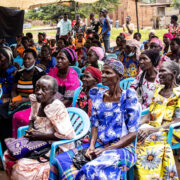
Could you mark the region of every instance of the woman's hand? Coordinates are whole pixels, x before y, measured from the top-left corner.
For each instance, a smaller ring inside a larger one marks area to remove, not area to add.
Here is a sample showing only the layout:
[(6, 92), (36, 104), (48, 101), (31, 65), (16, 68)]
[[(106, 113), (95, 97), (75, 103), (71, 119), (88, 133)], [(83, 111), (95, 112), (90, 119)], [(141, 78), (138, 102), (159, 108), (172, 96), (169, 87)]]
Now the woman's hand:
[(89, 147), (86, 152), (85, 155), (85, 156), (91, 160), (94, 159), (95, 153), (95, 148), (93, 147)]
[(19, 106), (19, 105), (23, 103), (22, 101), (15, 101), (11, 103), (10, 104), (10, 109), (13, 110)]
[(144, 129), (140, 129), (138, 133), (138, 141), (142, 142), (151, 134), (155, 132), (156, 132), (154, 128), (146, 128), (148, 129), (142, 128)]
[(95, 153), (97, 157), (98, 156), (104, 152), (106, 150), (103, 148), (99, 148), (95, 149)]
[(25, 137), (29, 138), (31, 140), (36, 140), (44, 134), (36, 130), (33, 129), (29, 131), (26, 131), (26, 133)]

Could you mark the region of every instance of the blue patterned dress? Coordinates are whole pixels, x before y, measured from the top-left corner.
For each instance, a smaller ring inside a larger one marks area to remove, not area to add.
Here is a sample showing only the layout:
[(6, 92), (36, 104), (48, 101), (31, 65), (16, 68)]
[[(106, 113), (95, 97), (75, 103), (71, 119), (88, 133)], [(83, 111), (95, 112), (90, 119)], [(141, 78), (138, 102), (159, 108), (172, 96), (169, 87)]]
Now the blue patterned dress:
[[(96, 145), (96, 147), (104, 148), (104, 146), (109, 145), (118, 141), (123, 137), (127, 135), (131, 132), (137, 132), (139, 123), (140, 114), (140, 110), (139, 105), (135, 91), (131, 89), (122, 92), (120, 102), (115, 102), (111, 103), (107, 102), (103, 102), (103, 97), (106, 90), (104, 89), (92, 88), (89, 93), (92, 101), (92, 107), (91, 120), (92, 126), (98, 127), (98, 139)], [(123, 148), (104, 151), (100, 156), (84, 165), (79, 171), (73, 166), (72, 160), (75, 153), (80, 149), (89, 147), (89, 144), (84, 144), (82, 146), (64, 153), (62, 153), (55, 158), (52, 164), (50, 173), (49, 180), (54, 180), (58, 179), (69, 180), (74, 179), (78, 180), (82, 179), (95, 180), (107, 180), (122, 179), (126, 178), (126, 174), (127, 170), (133, 166), (135, 162), (135, 151), (133, 143)]]

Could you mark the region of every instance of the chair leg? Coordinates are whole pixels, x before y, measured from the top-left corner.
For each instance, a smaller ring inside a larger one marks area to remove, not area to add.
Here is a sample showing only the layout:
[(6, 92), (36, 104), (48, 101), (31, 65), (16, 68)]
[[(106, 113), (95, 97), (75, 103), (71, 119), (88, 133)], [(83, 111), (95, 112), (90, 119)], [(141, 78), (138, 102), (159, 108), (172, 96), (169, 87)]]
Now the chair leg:
[(0, 162), (2, 165), (3, 170), (4, 169), (3, 162), (3, 153), (1, 143), (0, 141), (0, 161), (2, 162)]
[(129, 171), (127, 173), (127, 179), (130, 180), (134, 180), (134, 167), (135, 166), (131, 167)]

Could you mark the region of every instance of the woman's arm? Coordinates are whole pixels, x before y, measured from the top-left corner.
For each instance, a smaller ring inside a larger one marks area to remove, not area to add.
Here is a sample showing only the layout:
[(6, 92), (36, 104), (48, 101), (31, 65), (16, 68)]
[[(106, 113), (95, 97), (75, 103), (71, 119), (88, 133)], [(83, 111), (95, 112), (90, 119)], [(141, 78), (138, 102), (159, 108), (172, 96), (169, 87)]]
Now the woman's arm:
[(150, 111), (149, 113), (145, 115), (142, 117), (141, 116), (140, 125), (142, 125), (149, 122), (150, 120)]
[(11, 95), (12, 98), (17, 96), (17, 83), (14, 83), (12, 90)]

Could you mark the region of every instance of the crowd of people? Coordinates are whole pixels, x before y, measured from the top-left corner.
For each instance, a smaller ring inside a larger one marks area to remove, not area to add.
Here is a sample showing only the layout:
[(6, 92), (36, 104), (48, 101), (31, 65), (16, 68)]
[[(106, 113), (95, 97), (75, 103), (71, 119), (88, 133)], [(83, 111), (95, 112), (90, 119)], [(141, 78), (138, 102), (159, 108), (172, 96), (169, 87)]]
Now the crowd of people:
[[(86, 27), (79, 15), (72, 23), (68, 18), (68, 14), (64, 14), (57, 25), (57, 33), (55, 39), (47, 39), (45, 33), (38, 32), (38, 43), (34, 41), (32, 32), (16, 36), (17, 43), (10, 45), (6, 42), (4, 37), (0, 37), (0, 88), (1, 92), (0, 103), (0, 140), (4, 154), (3, 161), (5, 170), (9, 178), (13, 180), (29, 180), (33, 179), (40, 180), (70, 180), (74, 179), (79, 180), (104, 180), (127, 179), (127, 172), (131, 167), (135, 167), (135, 177), (142, 180), (157, 179), (178, 179), (178, 174), (172, 150), (167, 141), (167, 137), (169, 126), (174, 123), (180, 122), (180, 27), (177, 16), (173, 15), (169, 27), (163, 37), (159, 37), (153, 30), (149, 32), (149, 38), (141, 43), (141, 34), (135, 31), (134, 26), (131, 22), (131, 17), (127, 16), (122, 32), (116, 37), (116, 46), (110, 48), (111, 27), (107, 9), (101, 9), (98, 21), (94, 13), (90, 14), (91, 27)], [(49, 145), (54, 141), (74, 138), (75, 134), (66, 107), (72, 107), (74, 91), (81, 86), (75, 107), (83, 109), (90, 118), (91, 128), (86, 136), (76, 142), (60, 146), (50, 167), (49, 161), (43, 161), (50, 156), (50, 147), (43, 152), (46, 157), (36, 158), (32, 155), (19, 158), (13, 154), (14, 150), (22, 147), (26, 140), (30, 143), (46, 141)], [(128, 78), (135, 78), (130, 87), (126, 90), (121, 89), (120, 82)], [(23, 138), (17, 138), (17, 129), (28, 124), (29, 129)], [(175, 129), (173, 133), (173, 144), (180, 143), (180, 129)], [(77, 162), (79, 154), (86, 159), (86, 163)], [(141, 112), (149, 107), (149, 113), (141, 117)]]

